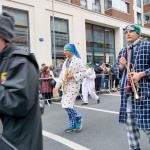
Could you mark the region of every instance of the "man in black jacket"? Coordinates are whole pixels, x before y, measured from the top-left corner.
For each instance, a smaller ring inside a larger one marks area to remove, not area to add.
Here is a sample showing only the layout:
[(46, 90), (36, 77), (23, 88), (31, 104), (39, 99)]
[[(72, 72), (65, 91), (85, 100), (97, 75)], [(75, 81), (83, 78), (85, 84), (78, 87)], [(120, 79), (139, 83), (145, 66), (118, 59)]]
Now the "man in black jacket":
[(14, 18), (7, 13), (3, 12), (0, 16), (0, 122), (1, 120), (0, 127), (0, 131), (2, 132), (0, 136), (0, 150), (43, 150), (42, 137), (42, 132), (41, 117), (38, 98), (38, 66), (36, 61), (33, 55), (26, 51), (20, 50), (11, 42), (14, 35)]
[(101, 75), (100, 75), (103, 70), (102, 69), (100, 66), (102, 62), (100, 60), (99, 64), (97, 61), (94, 66), (94, 70), (96, 74), (95, 83), (95, 91), (100, 92), (101, 79)]

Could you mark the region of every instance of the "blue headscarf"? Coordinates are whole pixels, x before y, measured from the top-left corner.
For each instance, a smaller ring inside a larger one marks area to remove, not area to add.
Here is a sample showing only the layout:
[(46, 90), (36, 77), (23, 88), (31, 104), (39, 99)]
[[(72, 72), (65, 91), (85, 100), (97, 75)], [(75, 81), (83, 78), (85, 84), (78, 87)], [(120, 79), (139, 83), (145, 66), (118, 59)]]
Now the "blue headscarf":
[(74, 44), (71, 44), (69, 43), (64, 46), (64, 50), (67, 50), (74, 54), (76, 57), (81, 59), (80, 55), (77, 50)]

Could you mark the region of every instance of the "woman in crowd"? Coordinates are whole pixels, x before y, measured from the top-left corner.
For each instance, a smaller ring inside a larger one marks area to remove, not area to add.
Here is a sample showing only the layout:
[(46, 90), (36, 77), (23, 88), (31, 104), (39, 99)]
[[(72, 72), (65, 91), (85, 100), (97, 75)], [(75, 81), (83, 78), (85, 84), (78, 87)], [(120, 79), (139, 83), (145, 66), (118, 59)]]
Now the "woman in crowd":
[(46, 66), (42, 69), (41, 79), (42, 78), (41, 92), (43, 97), (45, 101), (45, 104), (47, 104), (47, 102), (51, 103), (51, 99), (52, 87), (50, 85), (50, 81), (51, 77), (50, 76), (49, 68), (50, 67)]

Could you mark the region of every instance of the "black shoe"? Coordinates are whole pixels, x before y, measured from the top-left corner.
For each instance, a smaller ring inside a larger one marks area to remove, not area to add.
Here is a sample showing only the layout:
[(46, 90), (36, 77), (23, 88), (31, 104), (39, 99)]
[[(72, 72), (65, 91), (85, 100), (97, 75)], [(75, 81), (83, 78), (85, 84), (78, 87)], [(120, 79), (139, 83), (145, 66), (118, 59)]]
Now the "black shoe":
[(47, 101), (51, 104), (52, 104), (52, 101), (50, 100)]
[(48, 104), (52, 104), (52, 101), (50, 100), (46, 100), (43, 102), (47, 105)]
[(97, 102), (98, 105), (100, 103), (100, 99), (98, 99)]
[(88, 103), (82, 103), (82, 105), (88, 105)]
[(74, 128), (68, 128), (64, 131), (67, 133), (73, 132), (74, 130)]

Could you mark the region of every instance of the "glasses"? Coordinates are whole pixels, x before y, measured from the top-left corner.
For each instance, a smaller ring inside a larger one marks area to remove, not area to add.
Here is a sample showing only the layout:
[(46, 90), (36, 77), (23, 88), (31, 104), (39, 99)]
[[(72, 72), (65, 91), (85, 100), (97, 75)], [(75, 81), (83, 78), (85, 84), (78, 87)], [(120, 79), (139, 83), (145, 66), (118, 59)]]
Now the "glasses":
[(128, 32), (126, 31), (135, 31), (135, 26), (134, 25), (131, 25), (127, 26), (127, 27), (123, 29), (125, 34)]

